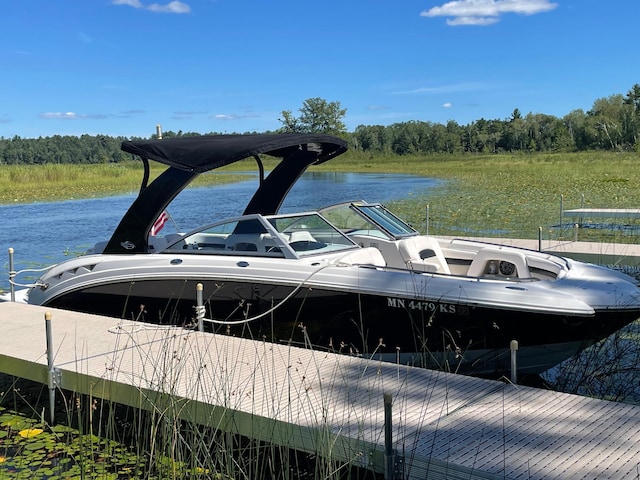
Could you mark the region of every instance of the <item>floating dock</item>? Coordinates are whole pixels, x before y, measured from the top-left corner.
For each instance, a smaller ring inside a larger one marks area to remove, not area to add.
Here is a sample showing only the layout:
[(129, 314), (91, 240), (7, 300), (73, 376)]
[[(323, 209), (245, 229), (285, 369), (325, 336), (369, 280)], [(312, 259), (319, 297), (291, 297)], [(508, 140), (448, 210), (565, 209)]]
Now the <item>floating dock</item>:
[[(21, 304), (0, 302), (0, 372), (140, 408), (175, 405), (182, 419), (278, 445), (331, 458), (385, 474), (387, 478), (418, 479), (627, 479), (640, 477), (640, 407), (550, 391), (318, 351), (232, 337)], [(45, 314), (49, 316), (52, 359), (48, 361)], [(385, 422), (389, 435), (385, 443)]]

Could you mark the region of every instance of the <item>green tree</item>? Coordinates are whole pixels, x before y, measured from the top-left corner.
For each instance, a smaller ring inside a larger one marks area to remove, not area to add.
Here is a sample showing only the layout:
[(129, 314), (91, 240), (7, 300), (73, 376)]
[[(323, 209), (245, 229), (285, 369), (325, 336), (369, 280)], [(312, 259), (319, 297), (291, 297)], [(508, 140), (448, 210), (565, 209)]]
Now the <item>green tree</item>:
[(279, 120), (283, 125), (281, 131), (289, 133), (321, 133), (337, 135), (346, 134), (346, 126), (342, 120), (346, 114), (346, 109), (341, 108), (340, 101), (328, 102), (325, 100), (317, 97), (305, 100), (299, 111), (301, 115), (298, 117), (294, 117), (291, 111), (281, 111), (282, 116)]
[(626, 106), (622, 95), (618, 94), (603, 98), (597, 99), (594, 103), (592, 110), (588, 113), (589, 123), (596, 132), (598, 147), (611, 150), (617, 150), (622, 149), (624, 140), (622, 127), (623, 123), (623, 112)]
[(634, 84), (627, 94), (623, 101), (625, 105), (625, 109), (623, 121), (623, 134), (626, 140), (631, 146), (635, 146), (637, 151), (640, 147), (638, 140), (640, 136), (640, 84)]

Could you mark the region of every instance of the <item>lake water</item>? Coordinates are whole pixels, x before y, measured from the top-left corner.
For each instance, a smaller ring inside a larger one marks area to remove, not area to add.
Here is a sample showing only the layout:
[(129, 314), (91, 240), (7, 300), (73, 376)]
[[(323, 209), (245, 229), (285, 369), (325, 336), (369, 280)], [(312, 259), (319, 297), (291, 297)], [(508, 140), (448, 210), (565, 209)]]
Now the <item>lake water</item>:
[[(8, 291), (8, 247), (14, 248), (14, 267), (17, 271), (27, 268), (39, 268), (59, 262), (85, 251), (99, 241), (107, 240), (136, 196), (136, 192), (126, 195), (98, 198), (27, 204), (0, 206), (0, 218), (2, 222), (0, 233), (1, 260), (0, 291)], [(307, 172), (293, 187), (280, 210), (283, 213), (312, 210), (340, 202), (361, 199), (371, 201), (388, 202), (423, 193), (438, 184), (440, 180), (408, 175)], [(256, 188), (257, 179), (213, 187), (188, 188), (171, 205), (169, 210), (181, 231), (188, 231), (201, 225), (241, 213)], [(168, 222), (163, 233), (168, 233), (177, 229)]]

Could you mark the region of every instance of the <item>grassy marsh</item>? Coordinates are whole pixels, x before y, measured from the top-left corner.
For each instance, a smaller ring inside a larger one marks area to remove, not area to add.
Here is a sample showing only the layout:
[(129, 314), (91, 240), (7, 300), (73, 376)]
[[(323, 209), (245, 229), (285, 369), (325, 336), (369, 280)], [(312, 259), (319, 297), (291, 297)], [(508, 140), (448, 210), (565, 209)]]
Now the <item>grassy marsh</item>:
[[(78, 198), (89, 198), (134, 192), (139, 189), (143, 171), (141, 162), (126, 162), (117, 164), (95, 164), (87, 165), (65, 164), (27, 165), (3, 165), (0, 169), (0, 204), (28, 203), (38, 201), (51, 201)], [(235, 175), (203, 175), (197, 178), (194, 185), (209, 185), (235, 182), (247, 177), (239, 173)], [(156, 163), (151, 170), (152, 179), (165, 169)]]
[[(347, 171), (367, 171), (415, 174), (448, 180), (440, 186), (422, 195), (416, 195), (394, 204), (393, 209), (416, 226), (423, 229), (426, 223), (425, 206), (429, 204), (429, 217), (430, 233), (441, 235), (457, 235), (532, 238), (538, 238), (538, 227), (543, 227), (544, 239), (561, 233), (547, 228), (560, 222), (561, 195), (565, 209), (584, 207), (603, 208), (640, 208), (640, 157), (636, 154), (617, 154), (601, 152), (575, 154), (452, 156), (365, 158), (352, 155), (320, 168)], [(590, 234), (594, 240), (623, 242), (632, 241), (624, 232), (608, 230)]]

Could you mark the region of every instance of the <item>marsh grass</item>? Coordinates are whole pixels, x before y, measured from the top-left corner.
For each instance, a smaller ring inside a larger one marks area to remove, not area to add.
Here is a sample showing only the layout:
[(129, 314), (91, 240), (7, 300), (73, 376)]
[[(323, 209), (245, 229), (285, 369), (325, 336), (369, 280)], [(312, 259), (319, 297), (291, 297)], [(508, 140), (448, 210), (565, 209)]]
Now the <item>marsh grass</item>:
[(542, 377), (549, 386), (557, 391), (577, 394), (590, 397), (640, 405), (640, 321), (636, 321), (607, 338), (588, 348), (554, 368), (544, 373)]
[[(3, 165), (0, 169), (0, 204), (26, 203), (37, 201), (47, 201), (99, 197), (138, 191), (143, 173), (142, 163), (133, 161), (114, 164), (90, 164), (84, 165), (70, 164), (20, 165)], [(201, 175), (194, 181), (194, 186), (219, 184), (236, 182), (249, 177), (239, 173), (235, 175)], [(150, 177), (154, 178), (164, 170), (162, 166), (155, 163), (152, 167)]]
[[(540, 226), (544, 238), (555, 239), (573, 236), (571, 219), (564, 219), (565, 228), (556, 228), (561, 222), (561, 204), (566, 209), (583, 207), (600, 208), (640, 208), (640, 167), (638, 154), (591, 153), (447, 157), (402, 157), (395, 165), (388, 157), (386, 162), (375, 158), (361, 159), (360, 166), (353, 157), (340, 167), (347, 170), (400, 172), (440, 178), (447, 181), (427, 192), (394, 203), (392, 208), (422, 231), (426, 228), (426, 206), (429, 205), (429, 233), (437, 235), (480, 236), (507, 238), (537, 238)], [(621, 228), (579, 230), (579, 240), (624, 243), (634, 242), (638, 239)], [(620, 219), (607, 221), (614, 227), (620, 224)]]

